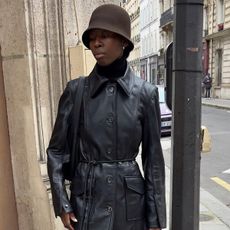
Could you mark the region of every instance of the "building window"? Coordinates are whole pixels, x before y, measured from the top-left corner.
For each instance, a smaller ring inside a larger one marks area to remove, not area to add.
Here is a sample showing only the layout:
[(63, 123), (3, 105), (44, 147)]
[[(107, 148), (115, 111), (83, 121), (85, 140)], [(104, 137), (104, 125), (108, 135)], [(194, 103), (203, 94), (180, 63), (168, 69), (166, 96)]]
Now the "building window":
[(147, 73), (146, 68), (147, 68), (146, 64), (141, 64), (141, 74), (140, 72), (141, 77), (143, 80), (147, 80)]
[(224, 0), (217, 0), (217, 20), (218, 30), (220, 30), (219, 28), (223, 29), (222, 26), (223, 28), (224, 18)]
[(160, 13), (162, 14), (164, 11), (164, 0), (162, 0), (160, 3)]
[(204, 7), (203, 14), (203, 37), (207, 36), (208, 34), (208, 7), (206, 7), (208, 6)]
[(222, 80), (222, 64), (223, 50), (221, 49), (217, 49), (216, 52), (216, 84), (217, 86), (221, 86)]
[(155, 64), (154, 63), (150, 63), (150, 83), (155, 84), (157, 84), (156, 77), (156, 73)]

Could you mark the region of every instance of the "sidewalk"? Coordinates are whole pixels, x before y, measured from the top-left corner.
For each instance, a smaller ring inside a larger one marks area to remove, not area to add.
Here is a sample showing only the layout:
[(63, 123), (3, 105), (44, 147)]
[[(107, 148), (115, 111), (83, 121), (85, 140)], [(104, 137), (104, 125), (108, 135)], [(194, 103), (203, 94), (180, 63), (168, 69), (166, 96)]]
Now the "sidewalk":
[[(201, 188), (200, 189), (200, 230), (230, 230), (230, 209), (205, 190)], [(170, 185), (170, 168), (166, 166), (166, 189), (167, 211), (167, 219), (168, 223), (167, 226), (167, 230), (169, 230), (169, 218), (170, 220), (169, 211), (169, 207)], [(170, 151), (171, 145), (171, 140), (168, 138), (163, 138), (161, 142), (162, 142), (162, 146), (164, 153), (168, 152), (172, 152)], [(171, 156), (168, 153), (167, 156)]]
[(224, 109), (229, 109), (230, 111), (230, 100), (223, 99), (209, 98), (202, 98), (202, 105), (206, 105), (207, 106), (219, 108)]

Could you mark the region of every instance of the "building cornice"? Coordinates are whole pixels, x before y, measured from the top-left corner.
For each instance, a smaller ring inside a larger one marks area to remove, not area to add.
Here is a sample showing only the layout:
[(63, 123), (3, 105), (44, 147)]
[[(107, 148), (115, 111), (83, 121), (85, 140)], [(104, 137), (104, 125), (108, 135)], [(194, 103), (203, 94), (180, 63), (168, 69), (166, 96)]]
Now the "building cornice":
[(149, 58), (159, 56), (158, 53), (159, 52), (154, 52), (156, 53), (152, 53), (148, 55), (142, 56), (140, 56), (140, 60), (148, 59)]
[(131, 22), (132, 22), (138, 18), (139, 18), (140, 14), (140, 7), (138, 7), (136, 11), (134, 13), (130, 14), (130, 18)]
[(147, 28), (148, 28), (153, 24), (157, 22), (158, 22), (159, 18), (155, 18), (155, 19), (146, 24), (144, 27), (142, 27), (140, 31), (142, 31), (146, 29)]
[(210, 34), (204, 37), (207, 41), (208, 40), (216, 38), (223, 37), (227, 35), (230, 35), (230, 28), (226, 29), (221, 31), (219, 31), (215, 33)]

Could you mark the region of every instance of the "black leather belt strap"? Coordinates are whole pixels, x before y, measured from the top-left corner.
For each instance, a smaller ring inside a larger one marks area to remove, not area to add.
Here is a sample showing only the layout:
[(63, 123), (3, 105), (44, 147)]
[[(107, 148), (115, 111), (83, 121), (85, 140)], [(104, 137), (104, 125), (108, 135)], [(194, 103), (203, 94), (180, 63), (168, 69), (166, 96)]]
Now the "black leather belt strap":
[(126, 159), (110, 160), (80, 160), (81, 163), (87, 163), (91, 165), (96, 165), (102, 163), (113, 163), (124, 162), (128, 162), (135, 161), (135, 158), (131, 158), (133, 159)]

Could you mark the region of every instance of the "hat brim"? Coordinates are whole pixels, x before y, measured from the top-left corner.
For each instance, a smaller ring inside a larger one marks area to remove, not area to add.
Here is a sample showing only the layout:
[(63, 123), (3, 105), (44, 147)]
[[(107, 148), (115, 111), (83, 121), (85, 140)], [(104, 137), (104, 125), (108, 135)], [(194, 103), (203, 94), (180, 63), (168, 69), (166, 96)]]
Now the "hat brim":
[(108, 28), (105, 26), (104, 26), (99, 28), (97, 27), (90, 27), (85, 30), (82, 36), (82, 41), (85, 46), (89, 49), (90, 49), (89, 44), (90, 40), (89, 39), (89, 32), (94, 29), (101, 29), (105, 30), (110, 31), (119, 35), (127, 40), (128, 44), (127, 48), (129, 52), (133, 50), (134, 49), (134, 45), (132, 41), (127, 37), (124, 36), (121, 32), (116, 29), (111, 29), (111, 25), (110, 28)]

